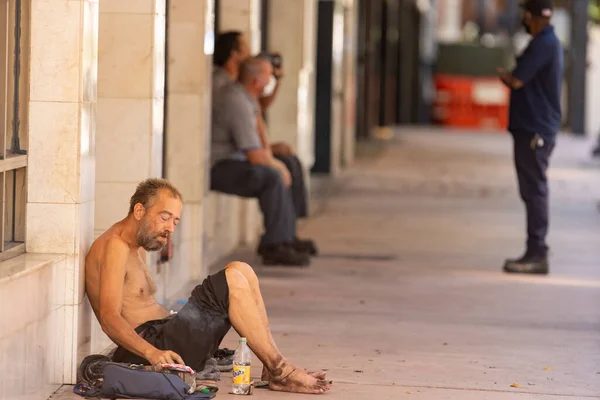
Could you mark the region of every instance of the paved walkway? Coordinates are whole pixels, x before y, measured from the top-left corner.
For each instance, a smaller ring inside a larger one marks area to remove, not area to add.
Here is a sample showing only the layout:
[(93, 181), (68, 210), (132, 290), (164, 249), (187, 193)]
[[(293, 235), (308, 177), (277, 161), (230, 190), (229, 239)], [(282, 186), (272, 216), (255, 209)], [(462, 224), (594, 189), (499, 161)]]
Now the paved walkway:
[[(587, 161), (590, 144), (565, 137), (558, 146), (551, 173), (552, 182), (551, 275), (547, 277), (506, 276), (500, 272), (504, 257), (520, 254), (524, 240), (524, 214), (517, 195), (510, 155), (511, 140), (505, 135), (469, 135), (460, 133), (407, 130), (397, 132), (395, 139), (382, 145), (362, 146), (360, 160), (337, 181), (320, 186), (327, 196), (317, 202), (319, 213), (302, 228), (302, 235), (317, 239), (323, 253), (308, 270), (257, 267), (275, 339), (283, 353), (294, 362), (309, 369), (327, 368), (335, 387), (324, 398), (344, 400), (379, 400), (414, 399), (441, 400), (499, 399), (600, 399), (600, 249), (598, 237), (600, 218), (595, 201), (600, 198), (600, 167)], [(293, 395), (258, 390), (254, 399), (300, 398)], [(230, 378), (224, 375), (219, 398), (229, 398)], [(224, 346), (235, 347), (236, 334), (227, 336)], [(255, 260), (249, 250), (234, 256)]]

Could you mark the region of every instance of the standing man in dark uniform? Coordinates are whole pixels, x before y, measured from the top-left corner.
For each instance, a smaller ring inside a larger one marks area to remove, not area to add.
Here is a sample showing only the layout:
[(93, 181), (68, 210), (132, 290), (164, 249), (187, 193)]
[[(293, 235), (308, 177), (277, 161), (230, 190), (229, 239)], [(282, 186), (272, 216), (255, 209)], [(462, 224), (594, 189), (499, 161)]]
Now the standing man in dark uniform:
[(526, 206), (528, 239), (526, 252), (521, 258), (506, 261), (503, 271), (513, 273), (547, 274), (549, 269), (546, 239), (549, 224), (548, 187), (546, 172), (561, 123), (561, 108), (560, 104), (561, 90), (564, 69), (563, 48), (550, 23), (553, 12), (552, 0), (527, 0), (522, 4), (523, 12), (523, 24), (528, 33), (534, 37), (521, 56), (517, 58), (517, 67), (510, 73), (499, 69), (499, 75), (502, 82), (511, 89), (509, 129), (514, 139), (514, 158), (521, 197)]

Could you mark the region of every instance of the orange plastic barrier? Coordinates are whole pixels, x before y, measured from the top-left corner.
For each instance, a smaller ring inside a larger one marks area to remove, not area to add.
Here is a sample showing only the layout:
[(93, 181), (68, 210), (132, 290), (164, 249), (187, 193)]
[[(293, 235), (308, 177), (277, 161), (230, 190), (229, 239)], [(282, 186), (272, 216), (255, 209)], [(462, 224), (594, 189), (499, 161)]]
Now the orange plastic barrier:
[(439, 74), (434, 77), (436, 88), (436, 99), (434, 103), (433, 115), (435, 122), (445, 126), (460, 128), (471, 128), (497, 130), (506, 130), (508, 123), (508, 110), (510, 91), (495, 77), (474, 77)]

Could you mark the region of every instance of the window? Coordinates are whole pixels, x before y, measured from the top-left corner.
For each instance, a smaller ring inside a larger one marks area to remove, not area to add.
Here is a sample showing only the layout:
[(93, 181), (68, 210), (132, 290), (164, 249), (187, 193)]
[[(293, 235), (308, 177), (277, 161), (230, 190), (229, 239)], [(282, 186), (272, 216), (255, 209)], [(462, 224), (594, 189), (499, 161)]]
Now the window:
[(25, 225), (26, 193), (28, 128), (27, 123), (28, 87), (28, 70), (26, 62), (29, 47), (28, 34), (23, 27), (28, 25), (28, 19), (24, 18), (28, 13), (29, 2), (22, 0), (0, 0), (0, 71), (0, 197), (2, 201), (0, 232), (0, 262), (25, 252)]

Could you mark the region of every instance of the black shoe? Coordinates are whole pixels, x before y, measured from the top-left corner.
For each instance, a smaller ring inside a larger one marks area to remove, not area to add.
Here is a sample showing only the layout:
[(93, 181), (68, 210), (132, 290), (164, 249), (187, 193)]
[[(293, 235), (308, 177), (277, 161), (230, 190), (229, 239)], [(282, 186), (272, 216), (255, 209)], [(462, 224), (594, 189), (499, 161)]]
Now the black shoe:
[(600, 156), (600, 144), (598, 144), (592, 151), (592, 156), (596, 158), (599, 158)]
[(265, 246), (261, 246), (259, 249), (259, 253), (262, 257), (263, 261), (263, 265), (268, 266), (276, 265), (289, 266), (306, 266), (310, 265), (310, 258), (307, 254), (298, 252), (289, 244), (277, 244), (279, 245)]
[(316, 256), (318, 254), (318, 250), (316, 244), (311, 240), (307, 239), (303, 240), (298, 238), (294, 238), (294, 242), (291, 243), (291, 246), (298, 252), (307, 254), (312, 256)]
[(512, 259), (506, 260), (504, 267), (504, 271), (508, 273), (537, 274), (548, 274), (549, 270), (549, 263), (546, 255), (541, 255), (527, 252), (524, 256), (518, 259)]

